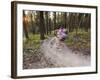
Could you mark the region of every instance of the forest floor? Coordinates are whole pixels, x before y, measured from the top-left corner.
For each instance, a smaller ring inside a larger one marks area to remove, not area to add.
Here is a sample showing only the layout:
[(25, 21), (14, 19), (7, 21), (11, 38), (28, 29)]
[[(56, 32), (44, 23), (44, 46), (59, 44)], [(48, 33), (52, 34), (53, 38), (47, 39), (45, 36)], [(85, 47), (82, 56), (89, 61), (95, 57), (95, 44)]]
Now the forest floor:
[(77, 51), (74, 51), (68, 47), (65, 43), (61, 43), (63, 44), (63, 46), (59, 46), (59, 48), (57, 48), (58, 46), (56, 43), (55, 37), (51, 37), (49, 38), (44, 40), (41, 44), (40, 48), (39, 48), (34, 51), (32, 49), (28, 49), (24, 50), (23, 61), (24, 65), (23, 66), (24, 69), (34, 69), (43, 68), (47, 68), (62, 67), (76, 67), (85, 66), (89, 66), (91, 62), (90, 61), (90, 55), (86, 55), (79, 51), (75, 52)]

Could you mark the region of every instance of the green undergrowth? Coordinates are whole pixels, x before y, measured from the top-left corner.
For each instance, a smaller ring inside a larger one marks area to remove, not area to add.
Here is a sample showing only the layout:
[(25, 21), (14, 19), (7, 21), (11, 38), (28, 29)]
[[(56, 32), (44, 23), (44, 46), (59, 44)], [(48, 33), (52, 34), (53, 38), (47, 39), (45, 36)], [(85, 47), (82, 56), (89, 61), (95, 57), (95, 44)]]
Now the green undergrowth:
[(75, 50), (86, 52), (90, 54), (90, 46), (91, 40), (90, 42), (91, 37), (90, 36), (90, 32), (84, 32), (86, 31), (83, 32), (79, 31), (76, 35), (76, 32), (70, 32), (68, 35), (67, 39), (65, 41), (66, 45), (72, 49)]
[(40, 48), (40, 43), (41, 43), (40, 39), (40, 35), (38, 34), (36, 34), (32, 35), (34, 34), (29, 34), (29, 39), (25, 40), (23, 40), (23, 49), (26, 50), (30, 50), (34, 52), (34, 50), (36, 50)]

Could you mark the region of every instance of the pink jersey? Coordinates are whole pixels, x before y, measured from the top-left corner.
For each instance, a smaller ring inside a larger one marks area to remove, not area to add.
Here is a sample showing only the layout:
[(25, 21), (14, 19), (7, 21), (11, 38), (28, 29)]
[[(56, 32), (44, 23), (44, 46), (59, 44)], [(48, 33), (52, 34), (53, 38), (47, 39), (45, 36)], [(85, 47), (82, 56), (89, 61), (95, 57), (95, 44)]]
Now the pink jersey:
[(66, 31), (65, 29), (60, 29), (57, 31), (57, 35), (61, 40), (61, 38), (65, 38), (66, 36), (65, 30)]

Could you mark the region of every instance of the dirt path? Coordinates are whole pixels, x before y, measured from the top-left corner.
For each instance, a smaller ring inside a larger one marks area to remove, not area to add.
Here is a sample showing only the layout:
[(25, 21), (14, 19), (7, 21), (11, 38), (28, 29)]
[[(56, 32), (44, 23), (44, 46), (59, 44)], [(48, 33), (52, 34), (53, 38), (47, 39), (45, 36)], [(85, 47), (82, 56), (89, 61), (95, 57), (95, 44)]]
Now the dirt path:
[(75, 51), (73, 53), (63, 42), (63, 47), (60, 46), (61, 47), (57, 48), (58, 46), (56, 43), (57, 42), (55, 37), (52, 38), (50, 38), (46, 40), (44, 40), (40, 48), (34, 52), (34, 50), (30, 49), (32, 50), (24, 50), (23, 61), (23, 69), (32, 69), (47, 68), (62, 67), (75, 67), (75, 66), (77, 67), (82, 66), (86, 66), (90, 65), (90, 56), (88, 55), (84, 55), (81, 53), (77, 52), (77, 55)]
[(46, 59), (47, 60), (53, 64), (54, 66), (59, 67), (69, 67), (82, 66), (86, 66), (90, 65), (90, 56), (88, 55), (83, 55), (83, 54), (78, 52), (77, 55), (74, 51), (73, 53), (63, 42), (63, 47), (60, 47), (58, 50), (56, 42), (55, 37), (54, 37), (46, 40), (45, 39), (41, 47), (41, 50), (43, 54)]

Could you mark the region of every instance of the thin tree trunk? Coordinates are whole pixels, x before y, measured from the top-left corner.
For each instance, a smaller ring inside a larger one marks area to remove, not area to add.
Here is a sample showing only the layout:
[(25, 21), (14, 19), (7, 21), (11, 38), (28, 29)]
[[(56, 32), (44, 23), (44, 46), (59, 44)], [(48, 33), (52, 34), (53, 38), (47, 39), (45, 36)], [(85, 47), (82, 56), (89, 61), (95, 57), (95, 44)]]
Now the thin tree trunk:
[(49, 34), (51, 34), (51, 19), (49, 19)]
[[(54, 12), (54, 30), (55, 30), (56, 27), (56, 12)], [(54, 32), (54, 36), (55, 35), (55, 31)]]
[(33, 21), (33, 14), (32, 16), (33, 12), (31, 12), (30, 18), (31, 16), (31, 21), (32, 33), (35, 34), (35, 29)]
[(46, 18), (46, 33), (48, 36), (48, 12), (45, 12)]
[(66, 13), (64, 13), (64, 27), (67, 28), (66, 25)]

